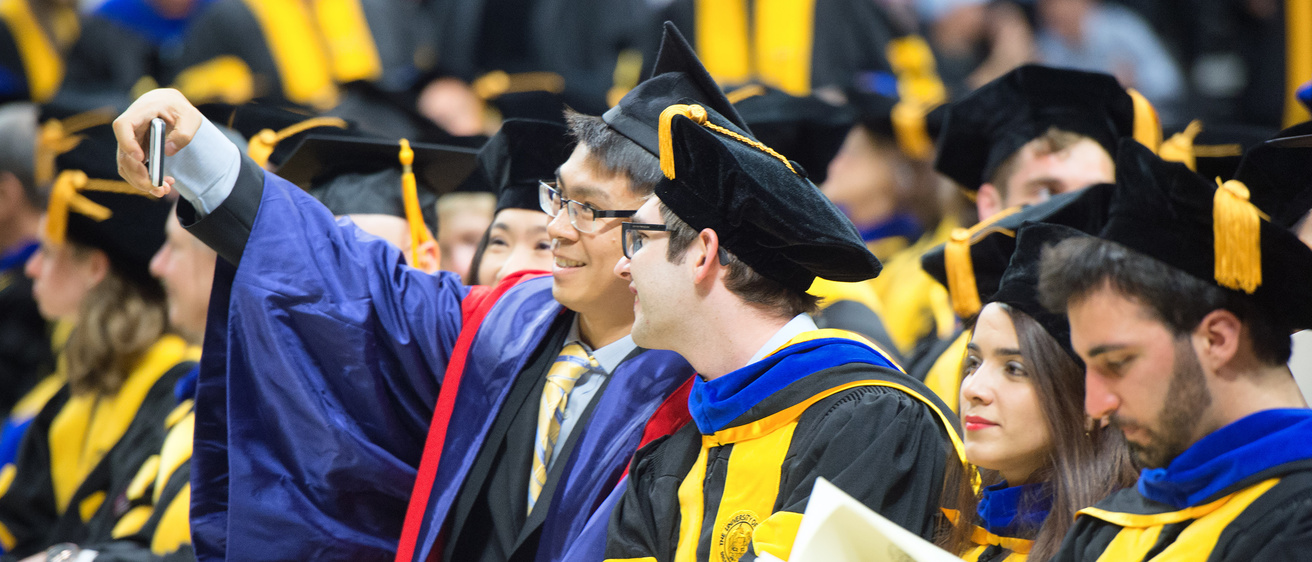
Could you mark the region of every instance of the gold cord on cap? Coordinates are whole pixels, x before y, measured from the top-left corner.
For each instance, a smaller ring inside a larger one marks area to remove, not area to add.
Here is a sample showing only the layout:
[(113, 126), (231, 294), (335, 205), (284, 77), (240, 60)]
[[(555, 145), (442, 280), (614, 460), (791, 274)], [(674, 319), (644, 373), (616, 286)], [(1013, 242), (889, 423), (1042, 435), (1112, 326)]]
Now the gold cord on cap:
[(793, 173), (797, 173), (790, 162), (784, 157), (764, 144), (710, 122), (705, 108), (699, 105), (690, 105), (676, 104), (668, 107), (661, 113), (658, 131), (661, 170), (668, 179), (675, 179), (675, 174), (673, 156), (673, 142), (671, 130), (672, 119), (676, 116), (683, 116), (704, 127), (757, 149), (778, 159)]
[(475, 79), (470, 86), (476, 96), (484, 100), (492, 100), (506, 94), (540, 91), (559, 94), (565, 90), (565, 80), (560, 74), (553, 72), (528, 72), (511, 74), (501, 70), (495, 70)]
[(1196, 156), (1194, 141), (1196, 137), (1202, 130), (1203, 126), (1200, 120), (1192, 120), (1184, 131), (1175, 134), (1163, 142), (1158, 152), (1160, 158), (1166, 161), (1183, 163), (1192, 171), (1197, 171)]
[(37, 137), (34, 167), (34, 179), (38, 185), (42, 185), (54, 179), (56, 158), (74, 149), (86, 137), (76, 134), (86, 129), (109, 123), (114, 119), (114, 114), (106, 109), (97, 109), (72, 116), (65, 119), (50, 119), (41, 125)]
[(1013, 230), (994, 228), (996, 222), (1021, 210), (1019, 205), (1002, 211), (968, 229), (960, 228), (954, 229), (944, 247), (944, 265), (947, 278), (947, 287), (953, 310), (959, 318), (966, 319), (975, 315), (982, 309), (982, 305), (970, 251), (971, 245), (986, 233), (998, 232), (1011, 237), (1016, 236)]
[(314, 117), (301, 122), (276, 132), (271, 129), (263, 129), (251, 138), (248, 143), (247, 155), (260, 166), (264, 168), (277, 145), (287, 138), (313, 128), (322, 127), (333, 127), (345, 129), (349, 126), (345, 120), (335, 117)]
[(759, 84), (749, 84), (738, 88), (730, 92), (726, 93), (726, 98), (734, 105), (748, 98), (764, 95), (766, 92), (765, 88)]
[(1223, 182), (1217, 177), (1218, 188), (1215, 192), (1213, 204), (1214, 258), (1214, 275), (1217, 282), (1222, 286), (1252, 294), (1262, 283), (1260, 232), (1262, 214), (1249, 200), (1249, 190), (1241, 181), (1233, 180)]
[(1157, 112), (1150, 102), (1142, 94), (1130, 87), (1127, 91), (1133, 101), (1133, 136), (1135, 140), (1146, 146), (1156, 154), (1162, 142), (1161, 124)]
[(80, 191), (96, 191), (144, 196), (147, 195), (122, 181), (99, 179), (90, 179), (82, 170), (64, 170), (56, 179), (50, 192), (46, 222), (46, 234), (49, 241), (54, 244), (63, 244), (66, 238), (69, 213), (76, 212), (99, 222), (112, 217), (112, 211), (82, 195)]

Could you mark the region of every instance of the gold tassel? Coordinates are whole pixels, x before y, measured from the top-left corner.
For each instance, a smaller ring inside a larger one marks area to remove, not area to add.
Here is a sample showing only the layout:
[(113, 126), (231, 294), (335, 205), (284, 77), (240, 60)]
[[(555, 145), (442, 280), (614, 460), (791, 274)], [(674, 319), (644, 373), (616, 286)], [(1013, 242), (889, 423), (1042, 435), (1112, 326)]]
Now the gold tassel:
[(412, 266), (421, 267), (419, 249), (420, 245), (431, 238), (426, 229), (418, 197), (416, 180), (413, 170), (414, 153), (407, 139), (400, 139), (400, 147), (399, 159), (402, 166), (402, 187), (405, 212), (410, 235)]
[(667, 179), (675, 179), (675, 174), (673, 156), (673, 142), (671, 130), (671, 124), (673, 117), (677, 115), (686, 117), (699, 124), (705, 123), (707, 116), (705, 109), (698, 105), (674, 104), (662, 111), (659, 121), (658, 133), (660, 165), (661, 170)]
[(893, 108), (890, 116), (897, 143), (904, 154), (916, 160), (927, 160), (932, 153), (934, 146), (927, 129), (926, 116), (931, 107), (908, 100), (898, 102)]
[(312, 128), (323, 127), (332, 127), (345, 129), (349, 126), (345, 120), (335, 117), (314, 117), (306, 120), (276, 132), (271, 129), (262, 129), (248, 141), (247, 155), (261, 167), (265, 167), (273, 151), (283, 140)]
[(1160, 122), (1157, 112), (1150, 102), (1136, 90), (1129, 88), (1127, 92), (1133, 100), (1133, 138), (1157, 154), (1162, 141), (1162, 134)]
[(1214, 275), (1217, 282), (1222, 286), (1252, 294), (1262, 283), (1261, 253), (1260, 242), (1261, 213), (1249, 200), (1249, 190), (1242, 182), (1235, 180), (1221, 182), (1218, 178), (1218, 188), (1215, 192), (1213, 205), (1214, 251)]
[(1177, 133), (1162, 143), (1158, 153), (1159, 157), (1166, 161), (1183, 163), (1192, 171), (1197, 171), (1195, 146), (1194, 142), (1196, 137), (1202, 130), (1202, 122), (1196, 119), (1191, 121), (1184, 131)]
[(944, 254), (949, 293), (954, 312), (962, 319), (970, 318), (982, 309), (970, 251), (971, 231), (960, 228), (954, 230), (945, 246)]

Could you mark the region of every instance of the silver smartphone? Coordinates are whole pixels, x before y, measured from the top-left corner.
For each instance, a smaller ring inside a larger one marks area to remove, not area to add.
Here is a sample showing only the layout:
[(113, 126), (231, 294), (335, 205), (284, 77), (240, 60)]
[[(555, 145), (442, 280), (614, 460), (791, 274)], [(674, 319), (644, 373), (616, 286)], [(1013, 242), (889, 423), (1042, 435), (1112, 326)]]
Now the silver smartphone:
[(148, 140), (148, 146), (147, 165), (152, 185), (158, 187), (163, 185), (164, 138), (165, 122), (160, 118), (151, 119)]

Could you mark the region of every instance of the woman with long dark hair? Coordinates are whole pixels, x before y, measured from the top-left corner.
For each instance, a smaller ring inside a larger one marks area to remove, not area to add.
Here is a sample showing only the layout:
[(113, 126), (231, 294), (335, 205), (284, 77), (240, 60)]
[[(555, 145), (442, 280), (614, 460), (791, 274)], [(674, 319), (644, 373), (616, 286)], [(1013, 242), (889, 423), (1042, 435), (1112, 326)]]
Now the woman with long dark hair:
[(952, 531), (941, 544), (968, 560), (1046, 560), (1055, 554), (1077, 511), (1136, 481), (1123, 437), (1084, 415), (1084, 367), (1070, 346), (1068, 322), (1064, 316), (1047, 312), (1036, 300), (1037, 265), (1043, 246), (1080, 232), (1052, 225), (1027, 225), (1018, 235), (1016, 249), (996, 294), (979, 314), (963, 361), (960, 409), (967, 460), (978, 469), (980, 479), (972, 490), (968, 478), (959, 492)]

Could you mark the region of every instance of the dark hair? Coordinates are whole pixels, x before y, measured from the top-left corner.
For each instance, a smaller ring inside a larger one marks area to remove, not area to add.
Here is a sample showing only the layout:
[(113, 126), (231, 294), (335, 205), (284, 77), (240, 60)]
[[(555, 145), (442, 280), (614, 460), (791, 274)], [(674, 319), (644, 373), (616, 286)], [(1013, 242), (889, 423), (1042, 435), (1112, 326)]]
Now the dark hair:
[(655, 187), (663, 178), (658, 158), (628, 138), (617, 132), (604, 122), (600, 117), (582, 114), (566, 108), (565, 116), (571, 135), (586, 147), (601, 167), (600, 171), (611, 177), (622, 174), (630, 180), (629, 189), (633, 195), (643, 197), (652, 193)]
[(479, 279), (479, 269), (489, 242), (492, 226), (488, 226), (477, 245), (471, 260), (467, 276), (463, 281), (466, 285), (483, 285), (488, 284)]
[(1255, 356), (1268, 365), (1284, 365), (1291, 356), (1290, 329), (1276, 318), (1259, 309), (1251, 299), (1236, 292), (1224, 289), (1115, 243), (1097, 238), (1079, 237), (1066, 240), (1044, 251), (1041, 261), (1039, 290), (1041, 302), (1052, 311), (1064, 312), (1072, 302), (1078, 302), (1104, 286), (1109, 286), (1123, 296), (1139, 303), (1178, 338), (1190, 334), (1206, 315), (1217, 309), (1229, 310), (1245, 324)]
[[(1046, 492), (1052, 494), (1053, 502), (1048, 515), (1040, 527), (1031, 530), (1035, 542), (1028, 556), (1036, 560), (1046, 560), (1055, 555), (1078, 510), (1092, 505), (1116, 490), (1133, 485), (1137, 477), (1123, 436), (1114, 428), (1090, 427), (1084, 412), (1085, 381), (1082, 368), (1039, 323), (1027, 314), (1005, 304), (997, 303), (1012, 319), (1023, 360), (1045, 419), (1052, 446), (1047, 463), (1031, 480), (1046, 482)], [(956, 507), (965, 517), (959, 519), (946, 542), (950, 550), (962, 554), (973, 545), (970, 539), (976, 519), (975, 512), (979, 497), (971, 492), (968, 478), (956, 496), (960, 500)], [(992, 470), (980, 469), (983, 485), (990, 485), (1001, 481), (1000, 475)]]
[[(791, 318), (802, 313), (814, 313), (818, 308), (819, 298), (803, 291), (791, 289), (778, 282), (761, 275), (727, 249), (720, 248), (727, 257), (725, 285), (730, 292), (757, 308)], [(667, 259), (673, 263), (681, 263), (689, 247), (699, 234), (662, 203), (660, 207), (669, 237)]]

